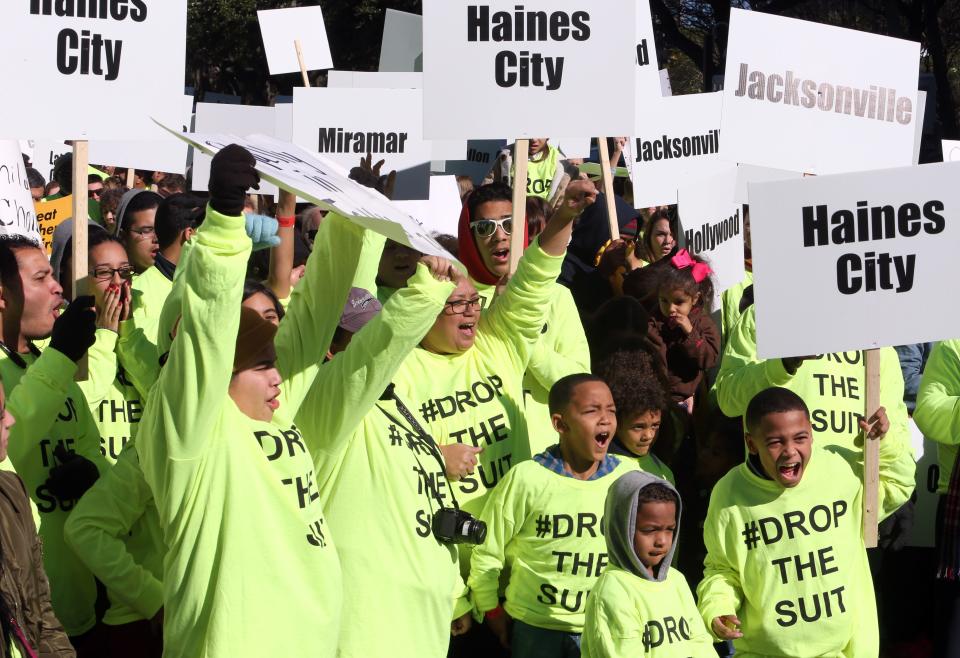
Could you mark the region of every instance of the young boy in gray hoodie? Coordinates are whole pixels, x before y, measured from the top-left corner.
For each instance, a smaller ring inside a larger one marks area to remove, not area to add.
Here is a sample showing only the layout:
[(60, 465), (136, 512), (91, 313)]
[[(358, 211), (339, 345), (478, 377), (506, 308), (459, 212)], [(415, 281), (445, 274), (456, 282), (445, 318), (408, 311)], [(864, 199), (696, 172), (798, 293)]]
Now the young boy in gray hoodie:
[(632, 471), (618, 478), (608, 491), (605, 503), (606, 537), (609, 565), (599, 579), (588, 600), (581, 649), (583, 658), (635, 658), (641, 656), (663, 658), (715, 658), (716, 652), (684, 576), (670, 566), (675, 552), (674, 538), (678, 533), (682, 507), (679, 494), (672, 484), (649, 473)]

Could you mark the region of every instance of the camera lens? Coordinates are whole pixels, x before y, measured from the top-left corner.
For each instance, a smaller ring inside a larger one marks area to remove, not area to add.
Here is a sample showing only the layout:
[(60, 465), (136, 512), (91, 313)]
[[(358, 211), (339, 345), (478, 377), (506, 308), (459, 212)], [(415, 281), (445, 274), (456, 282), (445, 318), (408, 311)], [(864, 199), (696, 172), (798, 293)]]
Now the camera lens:
[(486, 523), (480, 520), (474, 519), (465, 521), (464, 526), (464, 531), (469, 543), (477, 545), (481, 544), (484, 542), (487, 532)]

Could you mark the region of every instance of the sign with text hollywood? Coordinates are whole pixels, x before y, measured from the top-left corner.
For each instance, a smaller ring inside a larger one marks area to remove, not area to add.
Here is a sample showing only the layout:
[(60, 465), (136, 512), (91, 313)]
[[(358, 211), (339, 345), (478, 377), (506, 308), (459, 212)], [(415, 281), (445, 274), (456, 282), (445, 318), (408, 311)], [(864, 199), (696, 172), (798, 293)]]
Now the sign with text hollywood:
[(916, 121), (923, 121), (916, 108), (920, 47), (918, 43), (842, 28), (732, 8), (723, 96), (721, 157), (729, 161), (818, 174), (831, 174), (911, 165)]
[[(431, 139), (476, 138), (520, 138), (555, 135), (581, 136), (630, 134), (633, 128), (635, 74), (637, 66), (636, 0), (528, 0), (524, 2), (497, 0), (423, 0), (424, 35), (424, 135)], [(583, 108), (591, 99), (597, 101), (598, 89), (602, 90), (602, 111), (590, 112), (590, 121), (584, 121)]]
[(960, 306), (944, 301), (944, 288), (954, 279), (955, 246), (960, 242), (960, 163), (945, 163), (750, 185), (751, 226), (758, 353), (761, 358), (801, 356), (938, 340), (955, 336), (960, 325)]
[(0, 138), (97, 139), (124, 140), (141, 138), (152, 130), (151, 114), (166, 116), (177, 111), (182, 98), (186, 40), (186, 1), (111, 0), (67, 2), (60, 0), (7, 0), (0, 3), (0, 21), (5, 31), (0, 46), (5, 87), (39, 97), (38, 91), (53, 94), (59, 102), (45, 98), (34, 103), (24, 99), (0, 103)]
[(347, 170), (359, 165), (361, 158), (371, 152), (374, 161), (385, 160), (384, 171), (397, 170), (394, 200), (429, 199), (429, 167), (431, 159), (431, 144), (422, 138), (422, 91), (417, 89), (295, 88), (293, 108), (293, 143), (324, 156)]

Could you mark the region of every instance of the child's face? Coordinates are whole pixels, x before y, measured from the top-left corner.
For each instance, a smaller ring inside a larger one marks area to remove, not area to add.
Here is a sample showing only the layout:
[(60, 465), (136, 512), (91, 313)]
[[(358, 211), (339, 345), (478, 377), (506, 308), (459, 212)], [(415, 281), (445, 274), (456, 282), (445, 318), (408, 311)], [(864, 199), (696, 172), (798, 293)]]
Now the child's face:
[(678, 288), (670, 289), (662, 289), (659, 292), (659, 302), (661, 313), (668, 318), (675, 318), (679, 316), (687, 317), (699, 300), (699, 293), (692, 296), (682, 289)]
[(660, 564), (669, 551), (673, 543), (676, 529), (676, 503), (671, 501), (649, 501), (638, 506), (634, 539), (634, 549), (642, 564), (650, 570)]
[(618, 427), (617, 436), (625, 448), (638, 457), (646, 456), (657, 438), (661, 422), (661, 410), (647, 410), (633, 413), (626, 418), (624, 423)]
[(804, 411), (794, 410), (785, 412), (771, 413), (763, 417), (753, 431), (746, 435), (748, 447), (752, 454), (757, 454), (766, 474), (786, 488), (793, 487), (800, 483), (805, 467), (809, 460), (813, 440), (811, 423)]
[(575, 457), (585, 462), (601, 461), (605, 458), (610, 440), (617, 432), (616, 408), (610, 390), (604, 382), (591, 381), (582, 383), (575, 387), (569, 403), (563, 413), (553, 414), (553, 425), (560, 435), (560, 439)]

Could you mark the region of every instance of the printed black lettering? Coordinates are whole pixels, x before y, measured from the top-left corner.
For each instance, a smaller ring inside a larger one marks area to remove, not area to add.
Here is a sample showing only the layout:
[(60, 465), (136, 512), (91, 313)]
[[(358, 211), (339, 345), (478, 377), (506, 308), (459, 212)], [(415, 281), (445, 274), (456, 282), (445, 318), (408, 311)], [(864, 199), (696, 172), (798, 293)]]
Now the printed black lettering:
[(540, 587), (541, 594), (536, 597), (538, 601), (546, 605), (554, 605), (558, 602), (556, 596), (559, 590), (554, 586), (548, 583), (543, 583)]

